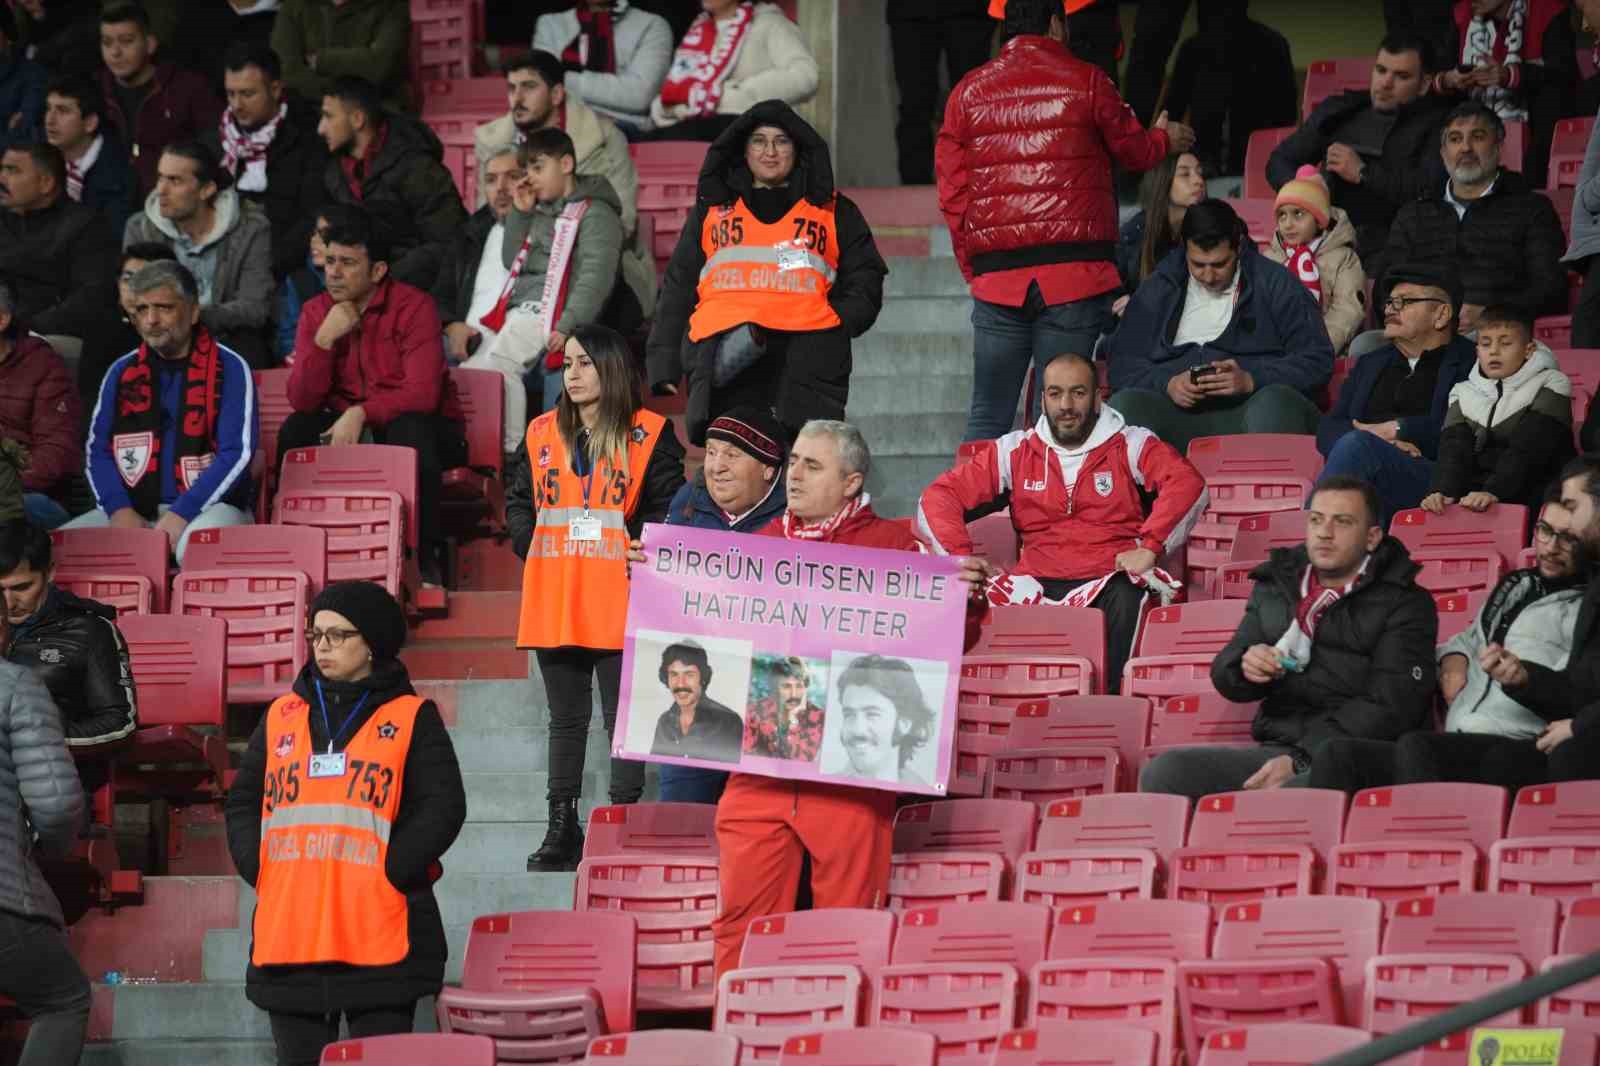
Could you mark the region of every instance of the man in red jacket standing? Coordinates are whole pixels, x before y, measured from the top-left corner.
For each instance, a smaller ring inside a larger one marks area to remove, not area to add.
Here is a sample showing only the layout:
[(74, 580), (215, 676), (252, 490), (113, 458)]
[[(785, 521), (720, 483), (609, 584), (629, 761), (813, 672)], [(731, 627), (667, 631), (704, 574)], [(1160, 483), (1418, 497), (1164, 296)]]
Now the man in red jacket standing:
[(1091, 352), (1099, 335), (1113, 325), (1112, 294), (1121, 284), (1113, 261), (1119, 225), (1111, 162), (1133, 172), (1151, 169), (1166, 155), (1193, 147), (1193, 131), (1161, 115), (1149, 132), (1141, 126), (1104, 71), (1071, 55), (1066, 45), (1066, 10), (1062, 0), (1008, 0), (1003, 28), (1008, 39), (998, 58), (970, 73), (952, 90), (936, 148), (937, 187), (958, 262), (974, 296), (975, 383), (965, 440), (993, 439), (1009, 429), (1026, 369), (1064, 351)]
[[(1104, 611), (1107, 634), (1105, 691), (1117, 693), (1149, 590), (1142, 582), (1161, 556), (1179, 550), (1208, 502), (1202, 475), (1172, 447), (1144, 428), (1128, 425), (1115, 409), (1100, 406), (1093, 363), (1080, 354), (1057, 355), (1044, 369), (1043, 413), (1034, 427), (1012, 432), (983, 446), (975, 458), (939, 475), (925, 490), (918, 507), (917, 529), (936, 552), (966, 555), (974, 549), (964, 518), (969, 511), (1006, 506), (1024, 547), (1016, 569), (991, 588), (991, 601), (1024, 603), (1081, 603)], [(1142, 497), (1153, 493), (1156, 498), (1147, 515)]]
[(0, 439), (13, 441), (27, 450), (28, 461), (21, 471), (24, 511), (30, 523), (51, 530), (71, 517), (59, 500), (65, 499), (71, 477), (82, 470), (83, 455), (81, 405), (74, 381), (63, 360), (48, 343), (24, 329), (18, 318), (15, 296), (10, 286), (0, 280)]
[(288, 396), (294, 410), (280, 429), (278, 464), (289, 450), (322, 444), (345, 445), (368, 441), (410, 447), (418, 452), (417, 512), (420, 572), (424, 583), (442, 585), (442, 537), (438, 511), (444, 470), (465, 464), (467, 454), (462, 407), (445, 365), (441, 328), (432, 298), (421, 290), (388, 277), (389, 247), (364, 212), (353, 209), (352, 217), (324, 233), (327, 291), (305, 304), (298, 325)]

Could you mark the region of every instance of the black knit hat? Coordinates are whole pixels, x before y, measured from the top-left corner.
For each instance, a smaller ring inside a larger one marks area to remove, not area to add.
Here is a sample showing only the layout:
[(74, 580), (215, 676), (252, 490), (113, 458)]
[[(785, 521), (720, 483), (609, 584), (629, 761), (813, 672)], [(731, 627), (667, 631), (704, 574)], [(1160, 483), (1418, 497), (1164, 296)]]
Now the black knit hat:
[(374, 662), (394, 660), (408, 636), (405, 615), (400, 605), (381, 585), (368, 581), (343, 581), (327, 585), (316, 598), (311, 607), (312, 620), (319, 611), (333, 611), (347, 618), (360, 633), (372, 651)]
[(785, 463), (786, 434), (781, 424), (770, 412), (754, 406), (743, 406), (728, 410), (711, 422), (706, 432), (707, 440), (722, 440), (735, 446), (768, 466), (782, 467)]

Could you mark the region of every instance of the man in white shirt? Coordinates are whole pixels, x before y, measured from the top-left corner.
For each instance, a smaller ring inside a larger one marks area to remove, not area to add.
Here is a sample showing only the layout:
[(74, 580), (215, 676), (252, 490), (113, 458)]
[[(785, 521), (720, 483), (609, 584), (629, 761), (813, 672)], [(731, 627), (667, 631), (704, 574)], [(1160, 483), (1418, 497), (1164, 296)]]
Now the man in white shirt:
[(1240, 219), (1224, 200), (1205, 200), (1188, 208), (1181, 230), (1182, 245), (1170, 253), (1135, 293), (1107, 347), (1110, 382), (1115, 391), (1108, 402), (1130, 424), (1146, 427), (1183, 452), (1193, 437), (1256, 432), (1314, 434), (1320, 414), (1316, 403), (1332, 372), (1333, 352), (1318, 302), (1292, 273), (1257, 253)]
[(494, 149), (483, 162), (481, 184), (488, 201), (472, 216), (455, 242), (448, 248), (433, 294), (445, 330), (447, 358), (458, 363), (493, 341), (496, 333), (483, 325), (480, 318), (495, 308), (511, 274), (501, 255), (505, 220), (513, 208), (513, 190), (524, 174), (516, 146), (507, 144)]
[(67, 165), (67, 197), (99, 212), (115, 233), (121, 233), (135, 206), (137, 181), (126, 150), (114, 131), (104, 129), (104, 98), (100, 88), (88, 80), (67, 78), (51, 83), (47, 90), (44, 129), (47, 141), (61, 150)]

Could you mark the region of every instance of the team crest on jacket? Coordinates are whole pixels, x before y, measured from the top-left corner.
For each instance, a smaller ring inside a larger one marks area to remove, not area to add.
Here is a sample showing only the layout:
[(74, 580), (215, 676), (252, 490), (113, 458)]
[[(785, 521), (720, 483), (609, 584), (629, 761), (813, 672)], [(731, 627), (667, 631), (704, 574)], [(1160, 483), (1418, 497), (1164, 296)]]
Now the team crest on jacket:
[(551, 461), (551, 455), (549, 445), (541, 445), (538, 456), (538, 464), (541, 468), (548, 467)]
[(377, 730), (377, 734), (380, 739), (391, 740), (396, 738), (399, 731), (398, 726), (391, 722), (387, 721), (378, 726)]
[(631, 439), (634, 444), (641, 444), (645, 441), (647, 434), (643, 426), (635, 426), (632, 430), (630, 434)]
[(46, 646), (39, 651), (39, 662), (55, 665), (59, 664), (64, 660), (60, 649), (54, 647)]
[(292, 752), (294, 748), (295, 737), (293, 733), (286, 733), (281, 736), (274, 750), (275, 756), (280, 759), (287, 758)]
[(154, 433), (150, 431), (118, 434), (113, 436), (112, 447), (119, 473), (125, 484), (131, 488), (141, 480), (148, 470), (154, 445)]
[(1093, 483), (1096, 493), (1102, 497), (1109, 497), (1113, 490), (1113, 474), (1108, 471), (1095, 473)]

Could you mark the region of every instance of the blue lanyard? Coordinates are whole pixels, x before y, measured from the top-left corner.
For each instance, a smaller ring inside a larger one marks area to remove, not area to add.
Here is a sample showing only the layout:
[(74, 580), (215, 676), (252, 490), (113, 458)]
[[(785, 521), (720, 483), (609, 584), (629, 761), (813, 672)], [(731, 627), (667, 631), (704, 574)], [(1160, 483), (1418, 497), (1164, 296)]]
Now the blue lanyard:
[(324, 694), (319, 678), (314, 683), (326, 729), (329, 734), (328, 754), (333, 754), (334, 746), (338, 738), (360, 712), (370, 695), (370, 691), (364, 692), (342, 724), (337, 734), (333, 731), (326, 707)]
[(572, 462), (574, 472), (580, 479), (582, 485), (584, 512), (586, 518), (590, 512), (590, 492), (595, 471), (596, 464), (588, 458), (582, 440), (576, 440)]

